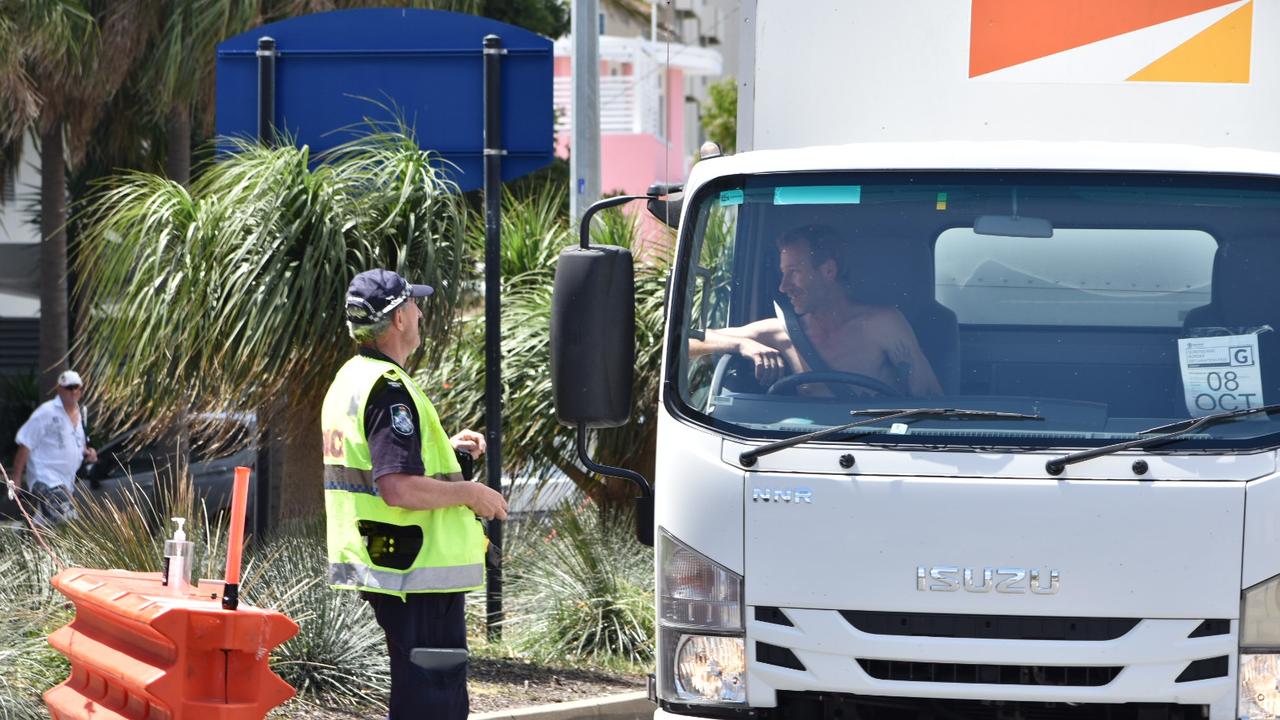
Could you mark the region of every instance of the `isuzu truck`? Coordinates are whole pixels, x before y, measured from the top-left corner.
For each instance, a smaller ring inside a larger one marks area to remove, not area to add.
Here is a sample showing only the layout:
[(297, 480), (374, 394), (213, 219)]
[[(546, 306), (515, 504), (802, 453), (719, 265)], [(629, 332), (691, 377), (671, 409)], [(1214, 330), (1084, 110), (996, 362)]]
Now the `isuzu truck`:
[[(1280, 718), (1280, 27), (1280, 2), (1208, 0), (904, 0), (892, 2), (749, 0), (742, 3), (738, 151), (704, 153), (678, 197), (656, 188), (650, 209), (679, 211), (659, 404), (655, 490), (641, 500), (641, 535), (651, 535), (656, 547), (656, 718), (865, 719)], [(590, 430), (626, 423), (632, 370), (630, 256), (584, 242), (561, 257), (553, 323), (553, 366), (560, 420), (578, 426), (581, 456), (590, 463)]]

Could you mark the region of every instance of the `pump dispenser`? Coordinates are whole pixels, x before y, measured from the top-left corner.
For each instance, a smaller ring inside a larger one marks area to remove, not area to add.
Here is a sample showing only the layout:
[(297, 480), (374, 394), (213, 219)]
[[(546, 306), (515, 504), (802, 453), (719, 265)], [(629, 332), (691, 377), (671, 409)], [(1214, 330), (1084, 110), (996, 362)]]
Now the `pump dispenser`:
[(171, 519), (177, 526), (172, 539), (166, 539), (164, 546), (164, 555), (162, 577), (162, 583), (169, 588), (171, 594), (184, 594), (190, 589), (191, 569), (193, 553), (193, 542), (187, 541), (184, 529), (185, 518), (176, 517)]

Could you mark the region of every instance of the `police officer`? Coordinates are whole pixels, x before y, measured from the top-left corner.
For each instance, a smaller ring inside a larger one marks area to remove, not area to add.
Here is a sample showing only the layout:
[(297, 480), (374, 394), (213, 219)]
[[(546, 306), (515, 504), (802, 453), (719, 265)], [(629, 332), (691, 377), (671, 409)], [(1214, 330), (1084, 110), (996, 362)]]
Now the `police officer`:
[(322, 407), (329, 582), (334, 588), (358, 590), (371, 605), (387, 639), (391, 669), (390, 720), (465, 719), (469, 711), (465, 665), (427, 670), (410, 662), (413, 648), (466, 648), (464, 593), (483, 586), (486, 541), (480, 519), (505, 518), (507, 506), (501, 494), (483, 484), (464, 481), (460, 459), (469, 464), (486, 449), (483, 435), (469, 430), (447, 437), (430, 402), (402, 366), (421, 343), (419, 299), (432, 295), (430, 286), (410, 284), (394, 272), (378, 268), (358, 274), (349, 285), (345, 311), (349, 332), (359, 345), (357, 353), (338, 371)]

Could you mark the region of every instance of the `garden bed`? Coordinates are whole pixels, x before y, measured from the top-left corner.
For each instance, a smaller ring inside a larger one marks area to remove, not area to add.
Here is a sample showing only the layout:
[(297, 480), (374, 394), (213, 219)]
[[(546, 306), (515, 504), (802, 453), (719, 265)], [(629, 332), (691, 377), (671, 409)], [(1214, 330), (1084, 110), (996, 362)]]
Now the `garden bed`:
[[(469, 681), (472, 714), (580, 700), (645, 689), (644, 675), (591, 669), (552, 667), (519, 660), (481, 657), (473, 660)], [(347, 720), (351, 718), (380, 717), (381, 711), (373, 708), (325, 708), (310, 700), (288, 702), (269, 716), (274, 720)]]

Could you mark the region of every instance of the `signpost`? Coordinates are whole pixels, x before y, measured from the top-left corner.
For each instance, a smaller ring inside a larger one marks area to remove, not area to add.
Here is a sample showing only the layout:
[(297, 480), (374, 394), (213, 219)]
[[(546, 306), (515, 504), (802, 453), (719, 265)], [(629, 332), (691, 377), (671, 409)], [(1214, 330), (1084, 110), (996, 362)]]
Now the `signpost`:
[(368, 120), (390, 124), (398, 113), (414, 131), (421, 147), (436, 152), (458, 169), (450, 174), (464, 192), (483, 188), (484, 161), (484, 37), (494, 35), (501, 39), (500, 129), (503, 142), (501, 181), (510, 181), (545, 166), (553, 159), (554, 113), (552, 98), (553, 42), (527, 30), (485, 18), (443, 11), (381, 8), (327, 12), (270, 23), (222, 42), (217, 51), (217, 134), (253, 140), (258, 137), (259, 39), (274, 39), (274, 106), (271, 124), (297, 145), (308, 145), (315, 155), (369, 131)]
[[(288, 141), (311, 147), (314, 156), (371, 130), (370, 122), (395, 127), (401, 120), (413, 131), (420, 146), (442, 156), (444, 170), (463, 192), (483, 188), (485, 204), (486, 406), (486, 480), (501, 493), (502, 459), (500, 225), (501, 184), (543, 167), (553, 159), (552, 41), (529, 31), (489, 19), (444, 11), (401, 9), (361, 9), (315, 14), (269, 24), (224, 41), (217, 50), (217, 131), (220, 136), (254, 139), (266, 143)], [(487, 606), (490, 637), (497, 637), (502, 616), (502, 572), (496, 561), (488, 569)], [(270, 486), (261, 469), (255, 521), (259, 534), (269, 526)], [(489, 539), (501, 557), (502, 523), (496, 520), (489, 523)]]

